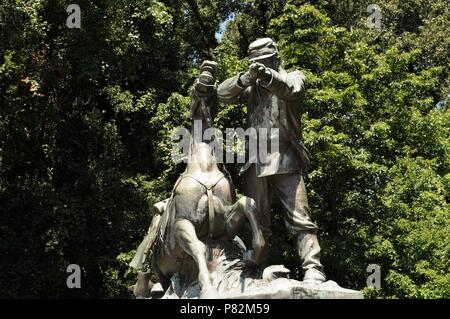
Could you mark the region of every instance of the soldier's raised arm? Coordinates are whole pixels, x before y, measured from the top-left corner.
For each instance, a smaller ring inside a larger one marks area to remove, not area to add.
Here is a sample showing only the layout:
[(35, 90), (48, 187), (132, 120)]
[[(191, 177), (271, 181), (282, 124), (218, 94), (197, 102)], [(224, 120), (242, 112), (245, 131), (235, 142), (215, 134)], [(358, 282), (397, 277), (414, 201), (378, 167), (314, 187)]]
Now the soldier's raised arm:
[(267, 89), (277, 96), (282, 99), (291, 100), (295, 100), (303, 98), (306, 88), (306, 78), (302, 71), (296, 71), (288, 73), (283, 70), (279, 72), (269, 68), (267, 69), (272, 75), (265, 81), (261, 81), (261, 86)]
[(233, 77), (226, 80), (219, 85), (217, 91), (219, 101), (226, 104), (239, 103), (246, 102), (248, 88), (251, 84), (249, 79), (247, 84), (247, 73), (242, 72)]

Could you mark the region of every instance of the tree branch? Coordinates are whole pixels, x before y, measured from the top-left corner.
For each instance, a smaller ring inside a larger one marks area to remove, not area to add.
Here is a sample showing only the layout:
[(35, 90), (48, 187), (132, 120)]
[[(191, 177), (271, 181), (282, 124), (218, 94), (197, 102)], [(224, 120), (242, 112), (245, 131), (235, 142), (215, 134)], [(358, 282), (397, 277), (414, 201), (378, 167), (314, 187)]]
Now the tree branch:
[(206, 26), (200, 13), (199, 7), (198, 6), (196, 0), (186, 0), (186, 1), (196, 20), (201, 29), (202, 29), (203, 33), (202, 39), (206, 47), (206, 49), (204, 53), (209, 57), (207, 58), (213, 59), (214, 57), (213, 49), (217, 46), (217, 42), (214, 33), (209, 32), (209, 31)]

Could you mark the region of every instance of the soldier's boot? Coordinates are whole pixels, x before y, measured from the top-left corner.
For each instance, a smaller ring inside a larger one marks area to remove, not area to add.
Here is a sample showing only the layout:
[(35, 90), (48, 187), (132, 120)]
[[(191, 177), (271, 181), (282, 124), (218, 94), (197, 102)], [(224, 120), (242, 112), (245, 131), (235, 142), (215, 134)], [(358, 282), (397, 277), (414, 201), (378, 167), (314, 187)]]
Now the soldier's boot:
[(320, 261), (320, 246), (316, 234), (311, 232), (303, 231), (298, 234), (297, 241), (297, 247), (298, 253), (302, 261), (302, 268), (304, 272), (304, 276), (303, 281), (314, 283), (321, 283), (326, 281), (325, 275), (323, 271), (323, 267)]

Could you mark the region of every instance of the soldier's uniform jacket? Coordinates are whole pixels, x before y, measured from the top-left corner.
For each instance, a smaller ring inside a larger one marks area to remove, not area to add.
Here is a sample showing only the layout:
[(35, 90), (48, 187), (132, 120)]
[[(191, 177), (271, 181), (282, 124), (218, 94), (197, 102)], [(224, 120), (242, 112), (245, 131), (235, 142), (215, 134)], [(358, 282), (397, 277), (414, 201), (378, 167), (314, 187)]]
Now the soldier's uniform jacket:
[[(272, 77), (270, 82), (266, 85), (259, 80), (253, 85), (245, 88), (240, 83), (239, 79), (243, 72), (226, 80), (218, 86), (218, 96), (220, 101), (224, 103), (242, 103), (248, 105), (248, 127), (268, 129), (268, 159), (262, 161), (259, 157), (256, 164), (258, 177), (287, 173), (299, 173), (303, 167), (299, 155), (292, 143), (292, 136), (296, 137), (300, 144), (301, 128), (300, 121), (303, 105), (306, 82), (305, 76), (300, 70), (288, 73), (281, 68), (278, 72), (271, 69)], [(271, 140), (279, 138), (279, 152), (270, 150)], [(271, 130), (271, 129), (280, 127), (279, 129)]]

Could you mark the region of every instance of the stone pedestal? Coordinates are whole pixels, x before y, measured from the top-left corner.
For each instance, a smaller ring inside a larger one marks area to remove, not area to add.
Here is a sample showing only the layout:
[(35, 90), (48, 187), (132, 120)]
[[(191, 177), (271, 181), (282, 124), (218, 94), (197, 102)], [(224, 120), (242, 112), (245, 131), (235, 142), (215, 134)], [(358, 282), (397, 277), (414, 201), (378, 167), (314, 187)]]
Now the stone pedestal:
[[(225, 291), (219, 291), (218, 298), (223, 299), (363, 299), (363, 293), (359, 291), (342, 288), (335, 281), (329, 281), (319, 284), (303, 282), (291, 279), (283, 278), (278, 278), (269, 282), (262, 280), (259, 284), (252, 287), (248, 287), (243, 280), (241, 289), (236, 288)], [(183, 299), (187, 298), (192, 299), (198, 299), (200, 288), (197, 283), (194, 283), (178, 296), (173, 286), (169, 289), (163, 297), (163, 299)], [(178, 280), (174, 277), (174, 282)]]
[[(213, 285), (217, 290), (217, 297), (221, 299), (363, 299), (363, 292), (342, 288), (335, 281), (317, 282), (312, 282), (302, 281), (286, 278), (289, 274), (289, 270), (282, 265), (272, 265), (262, 270), (250, 267), (243, 262), (241, 258), (235, 258), (241, 254), (244, 250), (232, 246), (224, 247), (219, 243), (211, 244), (207, 244), (211, 276)], [(186, 280), (186, 276), (175, 274), (171, 280), (171, 285), (162, 298), (165, 299), (198, 299), (200, 294), (200, 287), (196, 279)]]
[(336, 282), (330, 281), (320, 284), (312, 284), (285, 278), (279, 278), (264, 286), (253, 289), (249, 289), (242, 292), (231, 292), (221, 295), (221, 298), (228, 299), (363, 299), (363, 295), (361, 292), (340, 287)]

